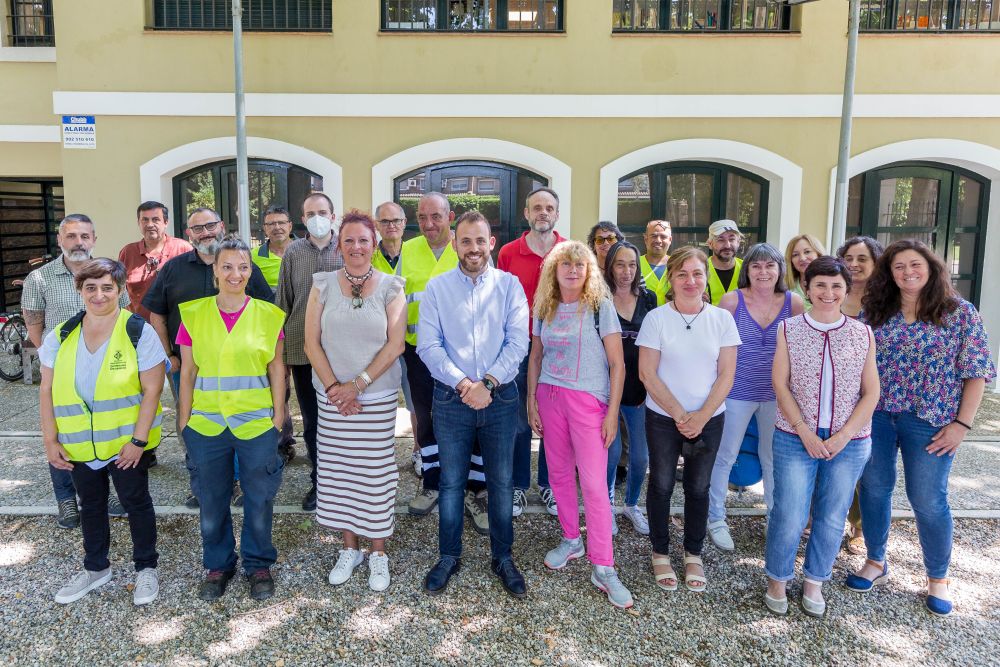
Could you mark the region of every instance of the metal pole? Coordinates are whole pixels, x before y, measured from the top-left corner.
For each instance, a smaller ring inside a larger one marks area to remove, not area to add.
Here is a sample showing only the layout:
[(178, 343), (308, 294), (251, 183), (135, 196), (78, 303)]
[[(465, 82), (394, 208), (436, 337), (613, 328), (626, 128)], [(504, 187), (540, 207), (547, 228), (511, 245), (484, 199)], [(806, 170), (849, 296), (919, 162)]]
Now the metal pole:
[(837, 247), (845, 241), (846, 233), (847, 197), (848, 193), (848, 163), (850, 152), (852, 130), (854, 91), (860, 7), (860, 0), (849, 0), (849, 21), (848, 46), (845, 73), (838, 162), (837, 168), (835, 197), (831, 239), (833, 248)]
[(250, 225), (247, 148), (246, 137), (246, 119), (243, 74), (242, 21), (241, 0), (232, 0), (234, 58), (235, 80), (235, 100), (237, 163), (238, 217), (238, 234), (249, 245), (251, 240)]

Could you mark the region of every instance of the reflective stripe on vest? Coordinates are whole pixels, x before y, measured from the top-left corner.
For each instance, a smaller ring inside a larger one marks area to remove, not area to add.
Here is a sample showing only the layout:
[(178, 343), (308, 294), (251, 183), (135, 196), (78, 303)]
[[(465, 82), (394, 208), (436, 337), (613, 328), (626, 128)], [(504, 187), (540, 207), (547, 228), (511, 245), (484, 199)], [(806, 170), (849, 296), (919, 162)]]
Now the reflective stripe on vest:
[(640, 257), (640, 268), (647, 288), (655, 294), (657, 298), (657, 306), (663, 306), (666, 302), (666, 295), (670, 287), (668, 277), (665, 268), (661, 279), (657, 276), (645, 255)]
[(417, 342), (417, 323), (419, 319), (419, 304), (428, 281), (434, 277), (457, 267), (459, 261), (451, 242), (442, 251), (440, 258), (436, 258), (424, 236), (419, 236), (403, 243), (400, 260), (402, 266), (400, 275), (405, 279), (404, 289), (407, 303), (407, 327), (406, 342), (415, 346)]
[[(133, 435), (142, 399), (136, 350), (126, 331), (126, 325), (131, 313), (123, 309), (120, 313), (107, 345), (98, 373), (92, 410), (76, 392), (76, 364), (78, 347), (81, 343), (82, 325), (74, 329), (60, 345), (53, 370), (52, 398), (58, 441), (63, 445), (72, 461), (87, 462), (97, 460), (106, 461), (116, 456)], [(148, 443), (145, 449), (153, 449), (159, 444), (161, 437), (162, 406), (158, 402), (155, 417), (147, 438)]]
[(738, 278), (742, 264), (742, 260), (736, 257), (732, 278), (728, 287), (724, 287), (712, 261), (709, 259), (708, 266), (709, 268), (707, 286), (711, 300), (712, 305), (718, 305), (724, 294), (737, 288)]
[(272, 428), (273, 405), (267, 367), (274, 357), (276, 344), (285, 318), (284, 312), (272, 304), (254, 299), (250, 300), (231, 331), (227, 331), (214, 296), (180, 304), (181, 318), (192, 339), (192, 354), (198, 370), (193, 389), (191, 417), (187, 425), (204, 436), (220, 435), (227, 428), (239, 439), (252, 439)]

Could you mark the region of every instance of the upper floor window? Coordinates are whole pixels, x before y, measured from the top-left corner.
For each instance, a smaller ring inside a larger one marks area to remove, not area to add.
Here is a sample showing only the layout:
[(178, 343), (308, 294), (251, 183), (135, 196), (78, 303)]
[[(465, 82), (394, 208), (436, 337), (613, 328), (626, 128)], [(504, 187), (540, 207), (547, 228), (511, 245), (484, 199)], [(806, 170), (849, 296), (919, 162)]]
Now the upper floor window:
[(9, 0), (8, 5), (7, 27), (8, 45), (16, 47), (55, 47), (52, 0)]
[(530, 32), (563, 31), (563, 0), (382, 0), (382, 31), (471, 31)]
[(1000, 0), (861, 0), (859, 30), (869, 32), (893, 31), (918, 32), (957, 31), (973, 32), (1000, 31)]
[[(249, 31), (282, 32), (329, 32), (332, 28), (332, 0), (243, 0), (242, 29)], [(153, 28), (165, 30), (206, 30), (227, 31), (232, 29), (232, 0), (153, 0)]]
[(612, 29), (618, 32), (667, 31), (688, 32), (718, 32), (722, 31), (767, 32), (780, 32), (790, 30), (791, 7), (781, 0), (613, 0)]

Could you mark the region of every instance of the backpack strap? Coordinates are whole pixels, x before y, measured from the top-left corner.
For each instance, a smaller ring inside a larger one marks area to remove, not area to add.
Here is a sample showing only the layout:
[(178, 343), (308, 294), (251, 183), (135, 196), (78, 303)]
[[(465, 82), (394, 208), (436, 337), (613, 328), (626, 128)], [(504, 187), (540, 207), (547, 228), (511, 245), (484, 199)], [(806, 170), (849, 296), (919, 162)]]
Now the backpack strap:
[(58, 335), (60, 343), (64, 342), (71, 332), (81, 325), (86, 312), (85, 310), (81, 310), (80, 312), (68, 319), (60, 325)]
[(129, 318), (126, 324), (126, 332), (134, 348), (137, 349), (139, 341), (141, 337), (143, 329), (146, 323), (142, 317), (136, 313), (132, 313)]

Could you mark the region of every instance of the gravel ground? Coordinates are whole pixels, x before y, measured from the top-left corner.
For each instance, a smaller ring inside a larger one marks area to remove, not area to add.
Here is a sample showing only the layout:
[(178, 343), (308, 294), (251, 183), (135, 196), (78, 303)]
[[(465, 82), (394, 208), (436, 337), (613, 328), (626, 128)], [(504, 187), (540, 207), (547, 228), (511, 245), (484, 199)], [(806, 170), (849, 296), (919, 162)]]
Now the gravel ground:
[[(0, 519), (0, 659), (9, 664), (262, 665), (380, 664), (741, 665), (771, 664), (930, 665), (994, 664), (1000, 649), (1000, 619), (992, 576), (1000, 553), (997, 521), (958, 521), (952, 574), (957, 610), (950, 619), (937, 619), (924, 611), (916, 534), (911, 521), (894, 522), (889, 557), (894, 576), (890, 584), (865, 597), (847, 591), (838, 584), (862, 558), (842, 554), (826, 592), (830, 611), (825, 621), (812, 620), (794, 606), (788, 618), (771, 617), (762, 607), (762, 521), (754, 517), (733, 520), (737, 552), (728, 556), (706, 547), (708, 590), (703, 596), (682, 590), (667, 594), (656, 589), (648, 568), (649, 542), (624, 525), (615, 545), (622, 579), (632, 590), (637, 604), (630, 613), (613, 609), (589, 582), (589, 566), (580, 560), (561, 572), (548, 572), (540, 561), (559, 536), (555, 520), (547, 516), (527, 516), (516, 521), (515, 555), (530, 586), (528, 601), (508, 599), (488, 570), (488, 541), (466, 529), (464, 566), (445, 595), (433, 599), (419, 591), (422, 577), (435, 560), (435, 519), (401, 518), (389, 547), (394, 584), (383, 594), (369, 592), (364, 565), (345, 586), (335, 589), (325, 582), (341, 540), (301, 516), (278, 516), (273, 534), (280, 553), (276, 597), (262, 604), (248, 599), (244, 582), (235, 579), (223, 600), (207, 604), (194, 598), (199, 578), (200, 545), (194, 516), (160, 517), (161, 597), (147, 608), (133, 608), (127, 586), (134, 578), (127, 560), (129, 544), (126, 521), (114, 521), (112, 559), (117, 570), (111, 583), (70, 606), (55, 605), (51, 595), (81, 564), (80, 532), (56, 530), (50, 518)], [(792, 584), (789, 598), (798, 600), (799, 584)], [(679, 565), (680, 550), (675, 539), (674, 562)]]

